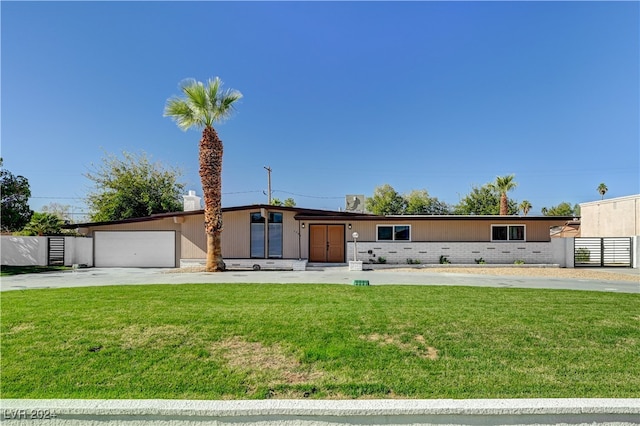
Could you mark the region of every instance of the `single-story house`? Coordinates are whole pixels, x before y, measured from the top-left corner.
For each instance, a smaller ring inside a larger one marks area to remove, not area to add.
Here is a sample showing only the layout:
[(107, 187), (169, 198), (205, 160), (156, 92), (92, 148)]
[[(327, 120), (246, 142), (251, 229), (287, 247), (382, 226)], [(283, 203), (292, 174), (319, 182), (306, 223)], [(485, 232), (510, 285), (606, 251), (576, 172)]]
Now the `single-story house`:
[[(478, 216), (435, 215), (415, 216), (383, 216), (361, 213), (321, 210), (258, 204), (223, 208), (222, 254), (228, 267), (269, 267), (304, 268), (305, 263), (345, 263), (353, 259), (379, 263), (439, 263), (443, 256), (452, 263), (473, 263), (481, 259), (488, 263), (513, 263), (520, 260), (526, 263), (555, 263), (550, 233), (550, 228), (563, 225), (574, 218), (564, 217)], [(123, 266), (154, 267), (181, 267), (204, 263), (206, 256), (206, 241), (203, 210), (192, 210), (117, 221), (71, 225), (81, 234), (93, 238), (93, 265), (97, 267)]]

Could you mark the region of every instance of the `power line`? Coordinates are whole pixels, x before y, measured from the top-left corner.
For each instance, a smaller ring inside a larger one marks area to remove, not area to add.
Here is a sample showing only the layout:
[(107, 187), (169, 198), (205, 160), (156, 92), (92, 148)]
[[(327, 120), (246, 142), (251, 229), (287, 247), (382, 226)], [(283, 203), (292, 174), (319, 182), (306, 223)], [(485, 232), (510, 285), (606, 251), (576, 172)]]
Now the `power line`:
[(300, 194), (281, 190), (275, 190), (272, 192), (278, 192), (297, 196), (309, 198), (324, 199), (341, 199), (345, 197), (343, 196), (316, 196)]

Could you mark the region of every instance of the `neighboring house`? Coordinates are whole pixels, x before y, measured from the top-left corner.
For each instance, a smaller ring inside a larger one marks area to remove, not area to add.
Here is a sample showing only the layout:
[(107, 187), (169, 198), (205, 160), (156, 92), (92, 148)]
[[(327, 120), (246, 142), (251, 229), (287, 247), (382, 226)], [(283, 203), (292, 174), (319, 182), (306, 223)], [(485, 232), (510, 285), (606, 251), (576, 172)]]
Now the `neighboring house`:
[(581, 237), (627, 237), (640, 236), (640, 194), (628, 196), (601, 200), (580, 204), (581, 218)]
[(580, 237), (580, 220), (576, 219), (571, 220), (566, 222), (563, 226), (553, 227), (551, 229), (551, 238), (575, 238)]
[[(223, 209), (222, 253), (228, 267), (272, 267), (301, 268), (295, 263), (302, 259), (302, 269), (306, 263), (345, 263), (357, 256), (358, 260), (378, 262), (382, 256), (389, 263), (407, 263), (408, 259), (422, 263), (438, 263), (441, 256), (445, 256), (453, 263), (471, 263), (480, 258), (489, 263), (513, 263), (516, 259), (530, 263), (555, 263), (549, 228), (563, 225), (573, 218), (565, 217), (473, 216), (380, 216), (367, 214), (264, 205), (249, 205)], [(94, 239), (94, 265), (98, 267), (119, 266), (171, 267), (203, 264), (206, 256), (206, 241), (203, 210), (159, 214), (148, 217), (109, 222), (74, 225), (78, 232)], [(358, 254), (354, 254), (353, 232), (358, 232), (357, 247)]]

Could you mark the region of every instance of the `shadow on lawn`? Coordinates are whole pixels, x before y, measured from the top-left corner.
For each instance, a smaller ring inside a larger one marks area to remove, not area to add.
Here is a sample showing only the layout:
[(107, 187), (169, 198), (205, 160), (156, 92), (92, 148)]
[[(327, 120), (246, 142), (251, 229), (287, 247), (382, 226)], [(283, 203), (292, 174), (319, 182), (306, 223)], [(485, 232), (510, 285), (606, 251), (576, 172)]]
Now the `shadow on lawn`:
[(4, 265), (0, 267), (0, 276), (10, 276), (24, 274), (41, 273), (45, 272), (62, 271), (70, 269), (69, 267), (59, 266), (4, 266)]

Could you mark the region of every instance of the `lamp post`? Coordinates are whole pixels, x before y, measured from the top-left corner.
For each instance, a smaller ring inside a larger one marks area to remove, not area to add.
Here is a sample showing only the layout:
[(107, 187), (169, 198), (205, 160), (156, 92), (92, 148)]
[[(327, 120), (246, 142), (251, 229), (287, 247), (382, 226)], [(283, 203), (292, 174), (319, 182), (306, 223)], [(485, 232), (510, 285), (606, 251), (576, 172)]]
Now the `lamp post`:
[(357, 261), (357, 239), (359, 236), (358, 232), (354, 232), (353, 231), (352, 236), (354, 240), (354, 261)]

